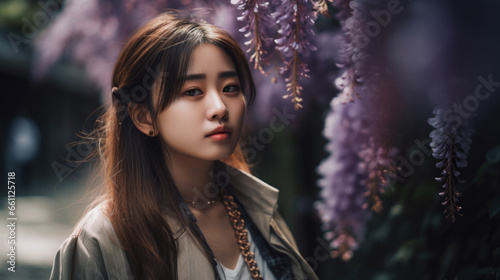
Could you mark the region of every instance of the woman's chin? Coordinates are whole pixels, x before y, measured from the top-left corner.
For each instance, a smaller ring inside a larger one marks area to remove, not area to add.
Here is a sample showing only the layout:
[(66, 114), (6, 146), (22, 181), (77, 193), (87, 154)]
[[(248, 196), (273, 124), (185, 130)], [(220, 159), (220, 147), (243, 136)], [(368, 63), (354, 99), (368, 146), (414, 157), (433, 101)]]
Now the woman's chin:
[(234, 151), (234, 149), (229, 149), (225, 151), (220, 151), (215, 154), (213, 158), (215, 160), (223, 160), (227, 159), (231, 156)]

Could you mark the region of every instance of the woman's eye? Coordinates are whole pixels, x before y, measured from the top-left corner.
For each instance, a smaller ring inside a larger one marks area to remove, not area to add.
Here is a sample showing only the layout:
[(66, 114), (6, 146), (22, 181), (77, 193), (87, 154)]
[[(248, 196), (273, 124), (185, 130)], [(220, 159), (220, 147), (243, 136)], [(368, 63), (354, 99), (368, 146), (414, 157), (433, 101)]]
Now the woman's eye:
[(204, 93), (201, 90), (197, 89), (192, 89), (185, 92), (185, 94), (189, 96), (196, 96), (201, 95)]
[(223, 92), (232, 92), (239, 91), (240, 87), (237, 85), (229, 85), (225, 87), (224, 86)]

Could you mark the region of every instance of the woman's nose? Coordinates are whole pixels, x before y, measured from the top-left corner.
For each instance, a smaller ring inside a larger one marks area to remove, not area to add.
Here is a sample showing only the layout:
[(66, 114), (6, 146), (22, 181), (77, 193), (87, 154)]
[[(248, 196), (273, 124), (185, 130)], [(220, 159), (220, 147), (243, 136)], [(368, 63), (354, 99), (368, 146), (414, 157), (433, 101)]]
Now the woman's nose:
[(207, 100), (208, 105), (207, 103), (208, 108), (207, 113), (207, 119), (211, 120), (218, 119), (226, 119), (228, 116), (228, 110), (226, 106), (226, 105), (222, 99), (220, 94), (216, 91), (213, 90), (209, 92)]

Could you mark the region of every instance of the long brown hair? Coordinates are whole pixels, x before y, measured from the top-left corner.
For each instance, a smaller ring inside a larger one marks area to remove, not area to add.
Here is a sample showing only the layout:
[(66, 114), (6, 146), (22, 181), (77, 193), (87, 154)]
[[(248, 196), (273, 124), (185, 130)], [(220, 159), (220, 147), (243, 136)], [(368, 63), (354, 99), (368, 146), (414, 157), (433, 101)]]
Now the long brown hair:
[[(121, 51), (114, 69), (112, 81), (112, 104), (98, 121), (99, 126), (94, 132), (93, 136), (98, 142), (98, 152), (100, 156), (104, 181), (104, 198), (107, 203), (107, 213), (119, 239), (120, 244), (126, 252), (137, 279), (177, 279), (177, 256), (178, 248), (171, 228), (163, 216), (167, 213), (172, 216), (193, 233), (212, 263), (216, 275), (214, 259), (199, 233), (193, 221), (186, 216), (180, 197), (169, 172), (162, 151), (162, 142), (160, 137), (150, 137), (140, 132), (135, 126), (129, 115), (129, 111), (136, 106), (146, 106), (153, 120), (173, 101), (184, 83), (182, 79), (187, 73), (192, 52), (200, 44), (212, 44), (221, 48), (233, 61), (248, 104), (255, 98), (255, 87), (245, 55), (235, 40), (227, 33), (213, 25), (177, 18), (172, 11), (160, 15), (149, 22), (132, 35)], [(239, 144), (232, 156), (224, 161), (237, 168), (249, 171)]]

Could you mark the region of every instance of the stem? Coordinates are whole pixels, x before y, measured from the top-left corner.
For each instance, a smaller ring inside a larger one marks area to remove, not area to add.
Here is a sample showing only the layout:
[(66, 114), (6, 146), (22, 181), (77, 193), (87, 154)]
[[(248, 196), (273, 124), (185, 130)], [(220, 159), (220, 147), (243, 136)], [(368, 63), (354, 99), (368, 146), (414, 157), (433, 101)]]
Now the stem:
[[(292, 78), (292, 90), (294, 107), (296, 111), (297, 110), (301, 107), (299, 99), (300, 93), (297, 86), (298, 84), (298, 60), (300, 59), (298, 55), (298, 51), (296, 48), (294, 51), (293, 63)], [(296, 1), (297, 9), (297, 11), (295, 11), (295, 23), (294, 38), (296, 44), (297, 42), (298, 45), (299, 39), (299, 32), (300, 28), (299, 21), (299, 5), (298, 1)]]
[[(261, 62), (261, 58), (260, 54), (262, 43), (261, 44), (260, 31), (259, 18), (255, 12), (254, 13), (254, 31), (255, 45), (254, 44), (255, 53), (254, 51), (255, 59), (254, 69), (259, 69), (259, 70), (262, 74), (266, 74), (262, 67)], [(256, 1), (253, 1), (252, 4), (255, 4)]]

